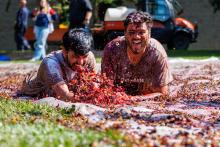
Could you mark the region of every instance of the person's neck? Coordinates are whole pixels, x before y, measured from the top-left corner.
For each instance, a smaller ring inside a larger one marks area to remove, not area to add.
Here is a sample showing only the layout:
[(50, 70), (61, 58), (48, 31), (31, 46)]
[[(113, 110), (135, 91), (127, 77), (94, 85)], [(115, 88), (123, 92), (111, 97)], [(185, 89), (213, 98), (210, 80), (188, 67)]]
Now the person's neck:
[(127, 48), (127, 54), (129, 61), (133, 64), (138, 64), (142, 58), (146, 50), (146, 49), (141, 52), (137, 54), (133, 53), (130, 48)]

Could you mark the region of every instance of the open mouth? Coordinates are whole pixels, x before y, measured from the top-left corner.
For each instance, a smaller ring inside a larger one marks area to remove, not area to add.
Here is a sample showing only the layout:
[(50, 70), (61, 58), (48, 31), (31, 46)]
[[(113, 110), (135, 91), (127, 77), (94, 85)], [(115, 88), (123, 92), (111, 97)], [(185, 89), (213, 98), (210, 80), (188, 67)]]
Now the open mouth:
[(141, 40), (134, 40), (133, 39), (132, 44), (137, 45), (141, 44)]
[(133, 50), (135, 47), (135, 50), (139, 50), (137, 49), (141, 48), (142, 43), (141, 40), (133, 40), (131, 45), (132, 45)]
[(131, 45), (136, 47), (140, 47), (142, 43), (141, 40), (132, 40), (131, 43)]

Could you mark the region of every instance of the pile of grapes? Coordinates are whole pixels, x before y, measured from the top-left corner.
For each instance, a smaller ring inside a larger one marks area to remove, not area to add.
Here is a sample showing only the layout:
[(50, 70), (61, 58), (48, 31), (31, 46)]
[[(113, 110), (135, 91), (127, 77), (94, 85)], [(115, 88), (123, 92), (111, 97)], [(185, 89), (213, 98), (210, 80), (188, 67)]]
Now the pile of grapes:
[(127, 95), (122, 87), (116, 86), (114, 85), (112, 80), (108, 79), (105, 75), (106, 74), (97, 74), (94, 72), (89, 71), (85, 69), (83, 69), (77, 73), (76, 78), (70, 81), (68, 85), (69, 89), (75, 94), (74, 99), (78, 102), (88, 103), (96, 105), (103, 107), (114, 107), (117, 105), (133, 104), (132, 103), (130, 99), (131, 97)]

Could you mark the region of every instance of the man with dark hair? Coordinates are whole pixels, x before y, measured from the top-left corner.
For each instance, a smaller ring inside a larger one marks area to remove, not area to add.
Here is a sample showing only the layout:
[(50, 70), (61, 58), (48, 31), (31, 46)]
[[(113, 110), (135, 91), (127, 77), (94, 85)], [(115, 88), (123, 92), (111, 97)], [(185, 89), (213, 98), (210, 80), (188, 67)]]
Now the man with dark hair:
[(162, 45), (156, 40), (151, 37), (151, 28), (153, 24), (151, 16), (147, 13), (141, 11), (137, 11), (132, 13), (128, 15), (124, 22), (125, 30), (125, 36), (118, 37), (106, 45), (104, 50), (104, 54), (101, 67), (102, 73), (104, 73), (110, 78), (114, 80), (115, 84), (123, 86), (128, 94), (133, 95), (145, 95), (152, 96), (156, 93), (167, 95), (168, 93), (168, 84), (172, 79), (169, 69), (167, 61), (167, 55)]
[(70, 19), (69, 17), (70, 23), (70, 28), (83, 28), (88, 29), (88, 26), (90, 22), (90, 20), (92, 16), (92, 6), (90, 0), (70, 0)]
[(29, 11), (27, 7), (26, 8), (27, 2), (27, 0), (19, 0), (19, 5), (20, 7), (18, 11), (16, 16), (15, 31), (15, 38), (17, 50), (22, 50), (26, 49), (24, 50), (30, 49), (30, 46), (28, 42), (24, 36), (27, 28), (28, 23)]
[(63, 43), (62, 50), (53, 52), (48, 55), (48, 56), (44, 58), (38, 70), (36, 77), (28, 80), (24, 84), (22, 88), (19, 92), (20, 95), (25, 95), (39, 97), (50, 96), (54, 96), (62, 100), (74, 102), (74, 93), (70, 92), (67, 85), (72, 79), (74, 79), (79, 69), (84, 68), (88, 69), (90, 71), (94, 71), (96, 63), (94, 55), (91, 51), (91, 40), (90, 35), (82, 30), (78, 29), (72, 29), (65, 33), (63, 37)]

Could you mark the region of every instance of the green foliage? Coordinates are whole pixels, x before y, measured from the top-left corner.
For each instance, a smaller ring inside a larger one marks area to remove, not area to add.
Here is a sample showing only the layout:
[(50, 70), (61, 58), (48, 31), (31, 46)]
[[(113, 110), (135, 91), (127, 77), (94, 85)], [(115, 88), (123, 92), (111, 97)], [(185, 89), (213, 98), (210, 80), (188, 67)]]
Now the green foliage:
[(57, 12), (59, 15), (60, 24), (61, 23), (63, 23), (68, 25), (69, 23), (69, 19), (68, 21), (69, 17), (69, 0), (48, 0), (52, 6)]
[[(52, 5), (53, 8), (56, 9), (60, 17), (60, 23), (63, 23), (68, 25), (69, 23), (69, 6), (70, 0), (48, 0)], [(114, 7), (122, 5), (128, 2), (132, 2), (135, 3), (138, 1), (136, 0), (91, 0), (91, 2), (93, 6), (94, 10), (94, 11), (92, 12), (97, 13), (99, 4), (103, 4), (108, 6), (109, 7)], [(98, 15), (94, 15), (92, 16), (98, 17)], [(99, 18), (94, 18), (94, 20), (96, 20)]]
[(55, 110), (54, 108), (46, 106), (47, 105), (41, 105), (30, 103), (32, 102), (18, 100), (14, 101), (2, 99), (0, 101), (0, 121), (7, 123), (22, 122), (28, 122), (28, 123), (32, 122), (31, 119), (36, 119), (36, 118), (41, 121), (45, 121), (52, 122), (54, 121), (61, 116), (62, 112), (61, 114), (58, 110)]
[(10, 125), (5, 125), (1, 123), (0, 124), (0, 135), (1, 133), (0, 142), (0, 146), (9, 146), (28, 147), (30, 146), (35, 147), (42, 146), (46, 147), (53, 146), (63, 146), (67, 147), (78, 146), (90, 146), (93, 142), (101, 140), (104, 136), (104, 133), (97, 133), (93, 131), (85, 130), (78, 132), (73, 131), (62, 126), (48, 123), (40, 123), (33, 125), (24, 125), (20, 124)]
[[(50, 4), (51, 3), (53, 8), (56, 9), (60, 17), (60, 23), (63, 23), (68, 25), (69, 23), (69, 6), (70, 0), (49, 0)], [(99, 3), (103, 3), (110, 4), (112, 3), (117, 0), (91, 0), (91, 2), (95, 8)]]
[(115, 1), (117, 0), (91, 0), (91, 2), (95, 4), (104, 3), (109, 4), (114, 2)]
[[(121, 145), (126, 146), (127, 142), (125, 141), (124, 137), (120, 132), (112, 130), (101, 131), (97, 131), (84, 126), (87, 126), (77, 118), (74, 122), (74, 118), (73, 114), (75, 111), (74, 107), (70, 109), (59, 109), (43, 105), (36, 104), (32, 102), (23, 100), (11, 100), (0, 97), (0, 146), (22, 147), (26, 147), (33, 146), (31, 147), (46, 146), (44, 147), (55, 146), (55, 147), (62, 146), (68, 147), (77, 146), (90, 146), (94, 144), (98, 146), (117, 146)], [(72, 126), (77, 125), (78, 131), (75, 131), (75, 129), (71, 129), (67, 126)]]

